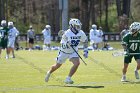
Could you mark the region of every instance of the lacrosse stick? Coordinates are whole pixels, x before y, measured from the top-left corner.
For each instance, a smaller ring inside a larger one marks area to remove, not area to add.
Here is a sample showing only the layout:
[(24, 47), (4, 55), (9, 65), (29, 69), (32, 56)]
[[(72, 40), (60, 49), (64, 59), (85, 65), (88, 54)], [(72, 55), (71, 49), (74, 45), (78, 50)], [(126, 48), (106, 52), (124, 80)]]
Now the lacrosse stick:
[(82, 61), (86, 66), (87, 64), (86, 63), (79, 54), (74, 48), (75, 47), (71, 46), (74, 51), (75, 51), (78, 56)]
[(62, 37), (62, 35), (66, 32), (64, 30), (60, 30), (58, 33), (58, 36), (61, 37)]
[(131, 55), (140, 55), (140, 53), (129, 53), (125, 54), (127, 53), (120, 51), (118, 51), (111, 54), (114, 56), (118, 56)]

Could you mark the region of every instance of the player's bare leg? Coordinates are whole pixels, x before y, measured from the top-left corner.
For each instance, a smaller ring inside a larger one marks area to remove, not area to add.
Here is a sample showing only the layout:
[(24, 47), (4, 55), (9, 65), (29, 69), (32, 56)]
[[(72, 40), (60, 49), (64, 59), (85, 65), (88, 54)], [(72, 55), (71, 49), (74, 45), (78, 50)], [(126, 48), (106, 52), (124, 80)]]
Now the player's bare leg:
[(73, 84), (74, 83), (71, 79), (71, 78), (77, 70), (78, 66), (79, 68), (80, 63), (79, 58), (73, 58), (69, 60), (72, 61), (73, 65), (70, 70), (69, 74), (66, 79), (65, 82), (67, 84)]
[(6, 59), (9, 59), (10, 52), (10, 48), (8, 48), (10, 47), (6, 48)]
[(2, 49), (0, 47), (0, 59), (1, 57), (1, 53)]
[(137, 61), (137, 66), (134, 72), (135, 72), (135, 75), (136, 79), (139, 79), (139, 75), (138, 71), (140, 68), (140, 59), (135, 60)]
[(12, 51), (12, 58), (15, 58), (14, 49), (13, 47), (11, 51)]
[(125, 63), (124, 64), (124, 68), (123, 66), (122, 73), (123, 73), (121, 81), (124, 82), (126, 81), (126, 75), (127, 69), (129, 64)]
[(47, 73), (45, 79), (46, 82), (48, 82), (51, 74), (61, 66), (63, 64), (56, 63), (56, 65), (55, 63)]

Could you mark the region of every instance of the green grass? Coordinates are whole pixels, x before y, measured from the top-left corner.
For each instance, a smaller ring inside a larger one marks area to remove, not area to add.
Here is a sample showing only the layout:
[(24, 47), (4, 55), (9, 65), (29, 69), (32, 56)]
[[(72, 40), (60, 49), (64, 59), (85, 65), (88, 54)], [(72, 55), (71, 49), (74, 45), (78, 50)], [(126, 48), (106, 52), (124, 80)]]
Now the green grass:
[[(72, 65), (68, 60), (67, 60), (65, 64), (55, 72), (53, 74), (48, 83), (44, 82), (45, 73), (50, 67), (52, 65), (55, 63), (55, 59), (57, 55), (58, 51), (40, 51), (36, 50), (31, 52), (23, 50), (21, 50), (15, 52), (16, 56), (15, 60), (11, 58), (7, 60), (4, 58), (5, 54), (5, 51), (2, 51), (2, 57), (0, 60), (0, 93), (138, 93), (140, 84), (139, 82), (136, 82), (136, 80), (134, 76), (134, 69), (136, 64), (134, 60), (133, 61), (130, 65), (127, 75), (128, 79), (132, 82), (124, 83), (120, 82), (121, 76), (121, 71), (123, 64), (123, 58), (122, 56), (118, 57), (113, 57), (111, 53), (115, 51), (89, 51), (89, 57), (88, 59), (84, 59), (87, 63), (89, 65), (85, 66), (81, 60), (81, 64), (72, 79), (73, 79), (75, 83), (71, 85), (65, 85), (63, 82), (68, 74), (69, 70)], [(82, 55), (82, 51), (80, 51), (81, 56)]]

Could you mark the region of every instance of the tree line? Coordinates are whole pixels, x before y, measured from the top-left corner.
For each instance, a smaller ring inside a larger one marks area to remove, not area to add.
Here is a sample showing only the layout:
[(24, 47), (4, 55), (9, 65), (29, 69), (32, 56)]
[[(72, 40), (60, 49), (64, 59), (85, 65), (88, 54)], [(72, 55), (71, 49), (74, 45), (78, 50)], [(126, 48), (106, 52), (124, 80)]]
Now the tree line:
[[(0, 0), (0, 20), (5, 19), (8, 21), (10, 21), (9, 20), (14, 22), (16, 27), (22, 32), (20, 33), (26, 33), (26, 32), (29, 27), (29, 25), (33, 25), (33, 26), (36, 31), (36, 33), (40, 33), (41, 29), (43, 29), (47, 23), (48, 24), (51, 25), (52, 31), (52, 33), (56, 33), (60, 30), (62, 29), (61, 26), (62, 25), (60, 21), (61, 21), (61, 12), (63, 12), (59, 10), (59, 0)], [(69, 8), (68, 13), (68, 18), (78, 18), (81, 20), (82, 24), (82, 29), (86, 32), (88, 33), (90, 28), (92, 24), (96, 24), (103, 27), (104, 31), (109, 32), (119, 32), (123, 29), (124, 25), (128, 25), (129, 24), (130, 14), (130, 5), (131, 0), (69, 0), (68, 5)]]

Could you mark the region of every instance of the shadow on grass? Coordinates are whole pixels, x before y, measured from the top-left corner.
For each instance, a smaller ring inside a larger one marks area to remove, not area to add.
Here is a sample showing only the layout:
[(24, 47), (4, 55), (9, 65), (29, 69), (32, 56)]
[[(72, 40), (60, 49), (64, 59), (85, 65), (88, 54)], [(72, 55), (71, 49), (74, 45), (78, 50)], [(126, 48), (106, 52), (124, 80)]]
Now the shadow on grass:
[(50, 87), (63, 87), (76, 88), (86, 89), (91, 88), (104, 88), (104, 86), (94, 86), (82, 85), (63, 85), (65, 86), (59, 85), (47, 85)]
[(140, 84), (140, 81), (125, 81), (127, 82), (123, 82), (123, 84)]

